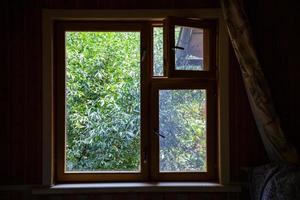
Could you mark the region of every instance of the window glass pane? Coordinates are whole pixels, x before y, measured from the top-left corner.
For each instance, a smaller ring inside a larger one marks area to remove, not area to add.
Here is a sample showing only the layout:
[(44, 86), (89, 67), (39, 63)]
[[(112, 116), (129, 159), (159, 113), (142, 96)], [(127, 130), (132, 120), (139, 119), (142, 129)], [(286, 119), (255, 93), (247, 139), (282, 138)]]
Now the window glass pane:
[(66, 159), (65, 164), (66, 171), (140, 171), (140, 32), (66, 32), (66, 141)]
[(159, 90), (159, 132), (162, 136), (159, 137), (160, 167), (160, 172), (192, 172), (196, 171), (205, 173), (207, 164), (206, 163), (206, 91), (201, 89), (197, 89), (193, 90)]
[(153, 30), (153, 76), (163, 76), (163, 27), (154, 27)]
[(175, 48), (174, 46), (175, 52), (175, 70), (186, 70), (201, 71), (205, 70), (204, 67), (204, 58), (203, 53), (204, 49), (203, 40), (203, 29), (197, 28), (179, 26), (175, 26)]

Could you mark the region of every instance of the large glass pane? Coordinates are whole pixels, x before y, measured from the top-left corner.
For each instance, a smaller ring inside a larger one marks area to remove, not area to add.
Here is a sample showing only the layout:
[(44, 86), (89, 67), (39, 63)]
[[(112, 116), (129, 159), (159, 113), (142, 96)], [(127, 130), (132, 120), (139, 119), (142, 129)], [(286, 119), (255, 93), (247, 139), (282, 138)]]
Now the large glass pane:
[(161, 76), (165, 75), (163, 73), (163, 27), (154, 27), (153, 30), (153, 76)]
[(207, 164), (206, 161), (206, 91), (201, 89), (197, 89), (193, 90), (159, 90), (159, 134), (161, 135), (159, 138), (159, 166), (160, 172), (205, 172)]
[(82, 171), (129, 171), (135, 172), (140, 170), (140, 32), (66, 32), (65, 36), (66, 44), (66, 153), (65, 168), (67, 172)]
[(175, 70), (184, 70), (201, 71), (205, 70), (204, 67), (204, 59), (203, 36), (203, 29), (199, 28), (186, 27), (182, 26), (175, 26), (175, 48), (174, 46), (175, 54)]

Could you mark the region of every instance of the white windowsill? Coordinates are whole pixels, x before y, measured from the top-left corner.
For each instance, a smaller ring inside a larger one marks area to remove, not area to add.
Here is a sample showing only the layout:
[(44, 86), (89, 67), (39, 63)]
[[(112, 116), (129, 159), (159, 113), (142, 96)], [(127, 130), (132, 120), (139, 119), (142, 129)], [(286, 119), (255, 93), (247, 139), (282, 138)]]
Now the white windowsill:
[(33, 194), (61, 194), (96, 193), (104, 193), (137, 192), (228, 192), (240, 192), (242, 188), (238, 185), (223, 185), (218, 183), (204, 182), (157, 182), (153, 183), (149, 182), (119, 182), (117, 183), (85, 183), (63, 184), (59, 184), (47, 187), (38, 188), (34, 188), (32, 191)]

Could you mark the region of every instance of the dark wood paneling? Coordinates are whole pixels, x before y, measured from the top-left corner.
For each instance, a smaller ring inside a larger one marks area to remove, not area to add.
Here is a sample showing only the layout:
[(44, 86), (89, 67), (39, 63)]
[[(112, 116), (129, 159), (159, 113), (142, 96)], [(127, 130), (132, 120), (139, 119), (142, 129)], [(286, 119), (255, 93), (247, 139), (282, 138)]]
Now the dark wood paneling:
[(277, 1), (265, 0), (261, 1), (258, 0), (254, 1), (245, 1), (246, 10), (249, 15), (254, 37), (254, 41), (261, 64), (270, 86), (274, 102), (275, 108), (280, 118), (283, 129), (289, 140), (295, 145), (300, 153), (300, 135), (297, 134), (300, 121), (299, 113), (300, 109), (299, 105), (300, 95), (298, 85), (300, 85), (300, 59), (299, 55), (300, 35), (299, 21), (300, 17), (299, 13), (300, 3), (296, 1)]
[(248, 100), (243, 81), (239, 65), (234, 53), (233, 48), (230, 48), (230, 80), (229, 84), (230, 88), (230, 165), (230, 169), (231, 177), (232, 181), (242, 181), (247, 179), (247, 174), (244, 168), (254, 167), (265, 163), (268, 161), (267, 156), (259, 135), (251, 110)]
[(4, 79), (8, 86), (7, 101), (5, 107), (7, 116), (6, 117), (8, 125), (4, 139), (2, 136), (1, 140), (6, 147), (6, 151), (2, 153), (4, 158), (3, 160), (8, 166), (7, 171), (1, 171), (3, 174), (4, 180), (10, 183), (14, 183), (15, 177), (23, 178), (22, 168), (17, 166), (23, 166), (24, 160), (24, 156), (23, 152), (25, 149), (24, 137), (20, 134), (24, 132), (24, 103), (23, 99), (25, 98), (24, 93), (24, 85), (25, 80), (23, 75), (24, 73), (24, 68), (18, 68), (19, 65), (22, 65), (21, 61), (23, 58), (23, 48), (22, 43), (23, 39), (22, 28), (23, 25), (22, 18), (23, 5), (21, 0), (17, 5), (6, 4), (10, 8), (6, 17), (6, 23), (8, 27), (8, 38), (4, 42), (7, 48), (4, 55), (8, 54), (7, 57), (8, 66), (9, 74), (4, 75)]
[(184, 3), (180, 0), (153, 0), (149, 1), (131, 0), (109, 0), (111, 1), (103, 0), (91, 0), (87, 1), (81, 0), (44, 0), (43, 7), (51, 9), (97, 9), (95, 8), (104, 9), (154, 9), (152, 8), (161, 9), (168, 9), (172, 8), (172, 9), (176, 8), (180, 9), (185, 8), (211, 8), (219, 6), (219, 0), (203, 0), (199, 1), (189, 0), (184, 1)]
[[(0, 12), (0, 16), (2, 20), (0, 31), (1, 44), (0, 53), (0, 138), (1, 136), (0, 143), (0, 154), (1, 158), (0, 177), (3, 177), (5, 173), (9, 171), (9, 159), (8, 157), (9, 147), (7, 139), (8, 139), (9, 127), (10, 122), (9, 120), (10, 116), (9, 109), (8, 104), (9, 106), (9, 81), (10, 71), (9, 67), (10, 63), (9, 61), (10, 55), (8, 50), (9, 48), (9, 43), (5, 41), (10, 41), (10, 29), (8, 29), (9, 24), (8, 20), (9, 16), (9, 9), (5, 9)], [(8, 8), (8, 2), (6, 1), (0, 1), (0, 8)]]
[(1, 62), (1, 78), (4, 95), (4, 102), (0, 105), (4, 111), (2, 115), (1, 126), (4, 130), (1, 133), (1, 164), (0, 170), (1, 176), (1, 184), (36, 184), (41, 182), (41, 115), (41, 57), (41, 26), (40, 19), (41, 9), (36, 8), (36, 3), (27, 1), (3, 1), (7, 4), (1, 8), (4, 12), (2, 29), (5, 35), (1, 39), (3, 46), (1, 47), (4, 51), (3, 55), (4, 59)]
[(287, 116), (287, 127), (290, 127), (285, 131), (288, 135), (290, 140), (297, 146), (298, 152), (300, 152), (300, 136), (299, 131), (300, 117), (299, 112), (300, 114), (300, 91), (299, 87), (300, 83), (300, 59), (299, 52), (300, 38), (299, 40), (300, 33), (299, 20), (300, 18), (299, 13), (300, 5), (294, 7), (294, 9), (291, 13), (287, 18), (288, 29), (286, 31), (286, 38), (291, 38), (290, 40), (295, 39), (297, 41), (290, 41), (285, 43), (286, 49), (289, 49), (286, 56), (287, 60), (287, 64), (289, 67), (289, 75), (287, 79), (289, 83), (288, 86), (290, 92), (289, 93), (287, 104), (288, 104), (289, 113)]
[(26, 128), (25, 143), (26, 144), (25, 151), (25, 161), (24, 165), (26, 170), (24, 179), (26, 182), (30, 181), (30, 184), (37, 184), (41, 182), (41, 163), (42, 151), (41, 153), (42, 145), (42, 96), (42, 49), (41, 11), (40, 13), (41, 7), (36, 0), (31, 0), (30, 4), (24, 6), (24, 13), (23, 17), (24, 25), (23, 27), (24, 31), (24, 39), (23, 43), (24, 49), (23, 65), (25, 70), (26, 84), (26, 99), (24, 99), (25, 107)]

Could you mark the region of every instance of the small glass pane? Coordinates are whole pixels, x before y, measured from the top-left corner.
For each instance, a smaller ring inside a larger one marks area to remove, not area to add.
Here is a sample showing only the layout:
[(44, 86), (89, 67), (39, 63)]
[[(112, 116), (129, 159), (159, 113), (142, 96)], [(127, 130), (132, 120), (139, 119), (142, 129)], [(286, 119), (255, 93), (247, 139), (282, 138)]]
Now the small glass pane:
[(154, 27), (153, 30), (153, 76), (163, 76), (163, 55), (163, 27)]
[(162, 136), (159, 136), (159, 166), (160, 172), (204, 172), (207, 170), (206, 153), (206, 91), (201, 89), (197, 89), (193, 90), (159, 90), (159, 134)]
[(104, 172), (117, 171), (135, 172), (140, 171), (140, 32), (66, 32), (65, 36), (66, 44), (66, 153), (65, 167), (67, 173), (77, 171), (83, 172), (98, 171)]
[(175, 26), (175, 45), (174, 49), (175, 53), (175, 70), (184, 70), (201, 71), (205, 70), (204, 67), (204, 56), (203, 33), (203, 29), (199, 28), (195, 28), (179, 26)]

